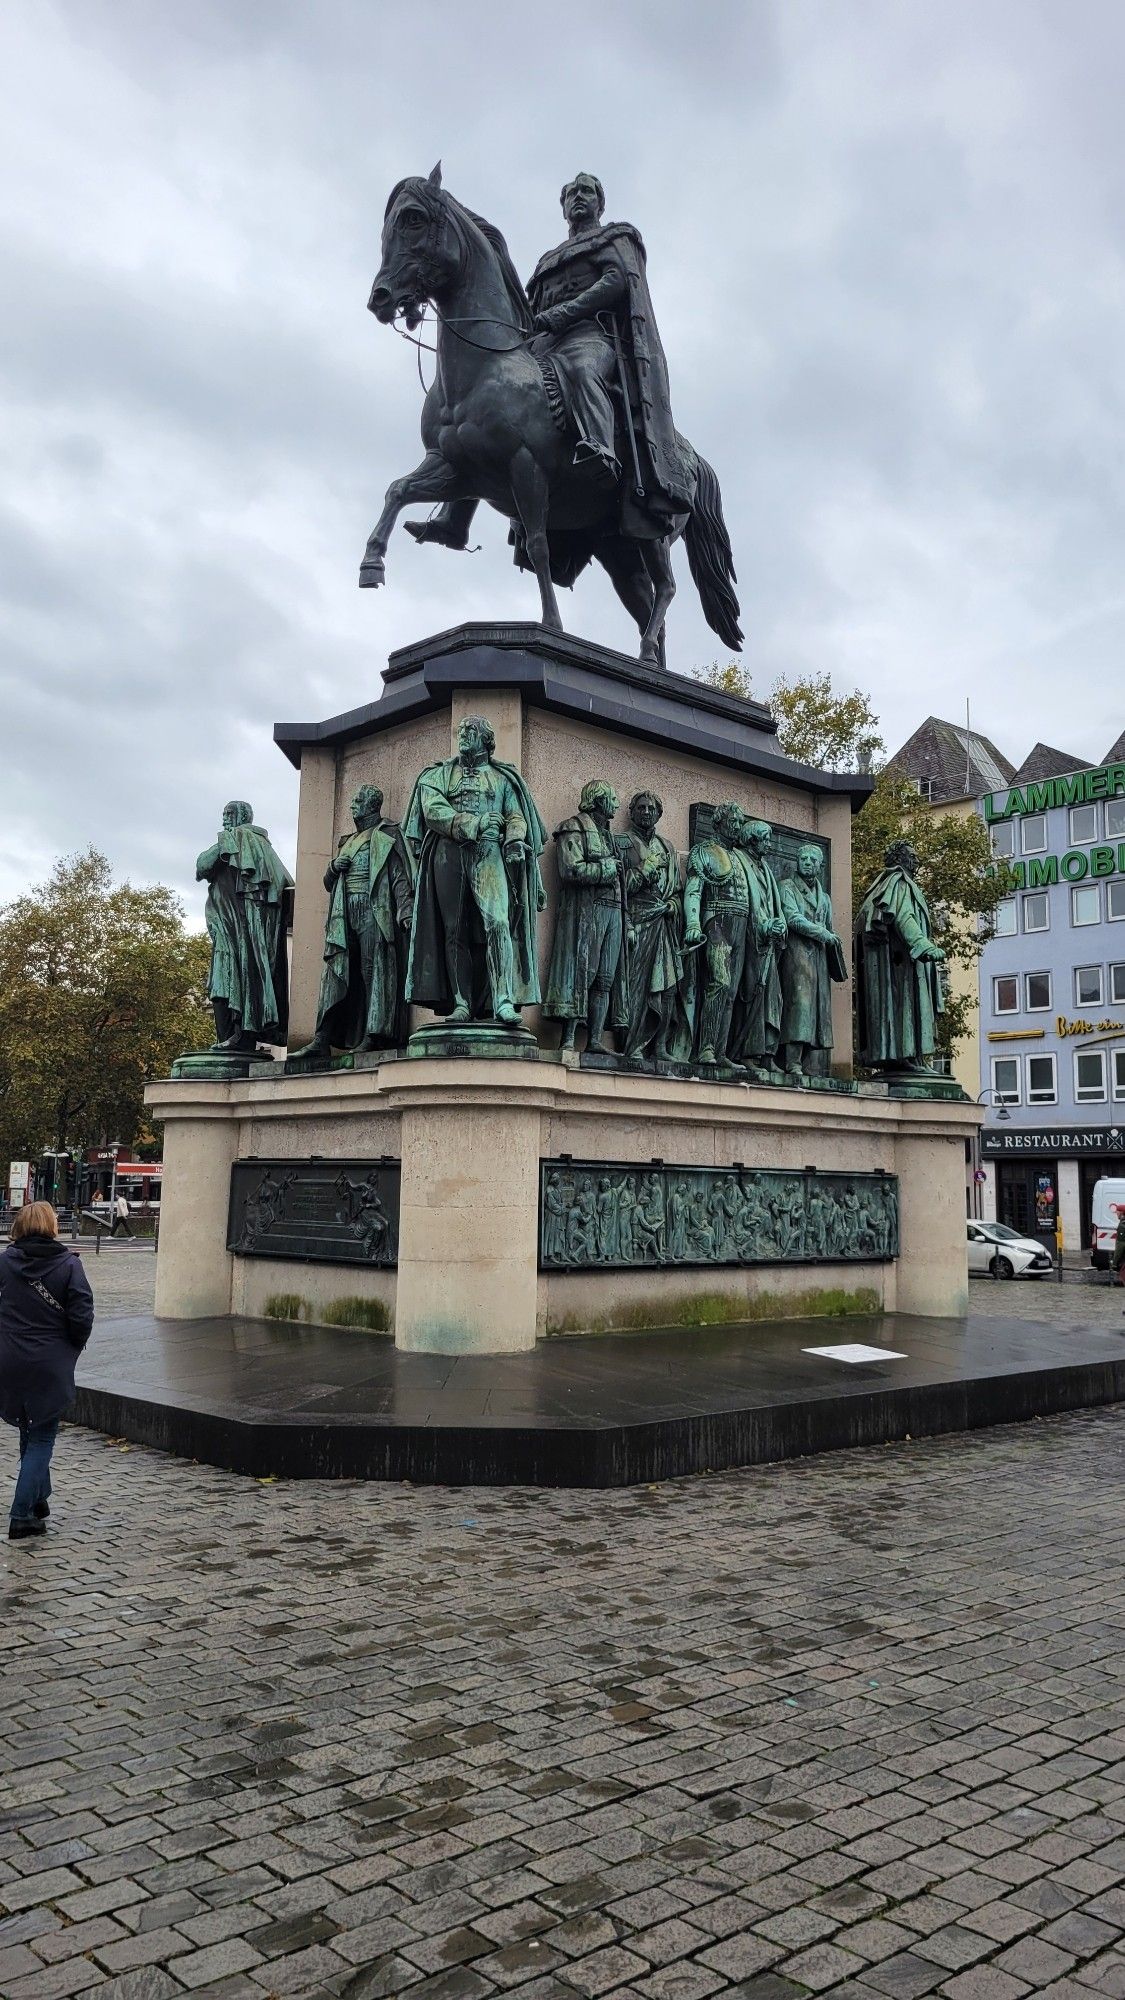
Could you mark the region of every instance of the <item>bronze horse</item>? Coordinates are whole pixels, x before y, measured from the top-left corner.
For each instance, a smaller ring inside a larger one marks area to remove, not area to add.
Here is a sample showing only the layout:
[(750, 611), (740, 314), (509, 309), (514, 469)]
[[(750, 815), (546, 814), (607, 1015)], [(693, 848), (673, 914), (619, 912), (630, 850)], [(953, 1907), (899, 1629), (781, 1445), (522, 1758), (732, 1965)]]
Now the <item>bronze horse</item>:
[[(511, 521), (518, 559), (534, 570), (541, 594), (543, 626), (554, 633), (563, 631), (554, 581), (571, 580), (590, 552), (600, 561), (641, 633), (640, 659), (664, 665), (664, 620), (675, 591), (670, 545), (682, 532), (707, 623), (732, 650), (742, 647), (732, 558), (716, 473), (685, 439), (678, 439), (690, 479), (690, 512), (664, 538), (632, 539), (621, 532), (621, 492), (606, 488), (572, 463), (574, 443), (561, 426), (541, 366), (528, 346), (534, 334), (531, 309), (500, 232), (441, 189), (440, 165), (428, 176), (401, 181), (389, 198), (382, 238), (382, 262), (367, 303), (382, 325), (403, 316), (408, 327), (418, 326), (425, 304), (432, 304), (437, 320), (435, 381), (426, 395), (420, 428), (426, 456), (414, 471), (392, 482), (360, 567), (360, 586), (376, 587), (384, 583), (386, 544), (401, 511), (412, 503), (484, 499)], [(565, 551), (577, 542), (585, 552), (568, 567)]]

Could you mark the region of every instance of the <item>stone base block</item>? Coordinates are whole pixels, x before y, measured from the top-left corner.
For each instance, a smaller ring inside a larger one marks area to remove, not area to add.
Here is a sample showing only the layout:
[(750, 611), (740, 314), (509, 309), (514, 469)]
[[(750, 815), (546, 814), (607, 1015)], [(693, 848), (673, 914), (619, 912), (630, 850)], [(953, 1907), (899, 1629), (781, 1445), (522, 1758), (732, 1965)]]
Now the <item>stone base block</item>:
[[(983, 1114), (967, 1102), (897, 1099), (883, 1089), (818, 1092), (583, 1068), (548, 1056), (518, 1061), (477, 1052), (470, 1063), (459, 1051), (360, 1068), (289, 1076), (280, 1069), (220, 1083), (178, 1079), (150, 1087), (149, 1106), (165, 1127), (165, 1170), (157, 1311), (169, 1317), (262, 1312), (266, 1273), (247, 1276), (248, 1260), (225, 1247), (231, 1165), (237, 1160), (401, 1160), (401, 1202), (397, 1272), (352, 1266), (347, 1275), (348, 1296), (379, 1300), (400, 1348), (451, 1354), (516, 1352), (555, 1332), (596, 1332), (814, 1313), (899, 1311), (957, 1317), (967, 1309), (964, 1144)], [(580, 1162), (725, 1168), (896, 1176), (902, 1253), (890, 1262), (792, 1262), (783, 1257), (753, 1266), (559, 1269), (540, 1268), (539, 1162), (569, 1157)], [(311, 1318), (324, 1291), (313, 1264), (270, 1265), (268, 1290), (301, 1292)]]

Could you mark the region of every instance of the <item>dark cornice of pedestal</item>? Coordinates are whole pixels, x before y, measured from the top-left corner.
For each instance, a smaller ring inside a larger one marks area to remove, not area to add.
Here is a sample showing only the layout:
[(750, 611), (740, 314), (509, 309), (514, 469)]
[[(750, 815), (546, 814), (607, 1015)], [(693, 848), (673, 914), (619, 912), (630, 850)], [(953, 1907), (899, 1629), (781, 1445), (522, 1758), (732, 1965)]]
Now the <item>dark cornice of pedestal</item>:
[(867, 774), (824, 772), (789, 759), (776, 748), (776, 724), (766, 705), (715, 689), (694, 679), (648, 667), (618, 652), (569, 635), (550, 635), (539, 625), (467, 623), (391, 654), (380, 700), (318, 723), (277, 723), (273, 739), (298, 769), (304, 747), (337, 749), (446, 706), (454, 689), (512, 689), (535, 706), (647, 741), (661, 743), (737, 770), (766, 776), (808, 792), (847, 795), (855, 812), (870, 794), (874, 780)]

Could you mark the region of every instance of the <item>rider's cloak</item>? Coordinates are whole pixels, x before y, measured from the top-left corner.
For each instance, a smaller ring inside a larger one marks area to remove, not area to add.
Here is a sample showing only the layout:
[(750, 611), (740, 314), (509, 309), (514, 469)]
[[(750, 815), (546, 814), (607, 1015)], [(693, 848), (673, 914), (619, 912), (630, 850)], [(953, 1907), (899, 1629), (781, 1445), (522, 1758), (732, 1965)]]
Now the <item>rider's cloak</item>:
[(679, 437), (672, 418), (667, 366), (648, 286), (645, 247), (639, 231), (630, 223), (612, 222), (559, 244), (541, 257), (528, 284), (528, 295), (534, 309), (544, 281), (563, 271), (569, 262), (588, 262), (609, 250), (619, 263), (627, 284), (628, 306), (616, 313), (645, 486), (644, 500), (636, 496), (632, 465), (628, 464), (622, 524), (623, 533), (648, 537), (673, 530), (673, 517), (686, 515), (691, 509), (691, 487)]

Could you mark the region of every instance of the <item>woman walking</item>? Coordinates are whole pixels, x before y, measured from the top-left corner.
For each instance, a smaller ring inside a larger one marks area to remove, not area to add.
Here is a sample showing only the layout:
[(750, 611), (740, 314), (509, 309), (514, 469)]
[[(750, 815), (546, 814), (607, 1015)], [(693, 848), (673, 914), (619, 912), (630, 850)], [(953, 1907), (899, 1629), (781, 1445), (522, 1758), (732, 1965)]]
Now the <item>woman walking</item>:
[(18, 1210), (11, 1226), (11, 1245), (0, 1257), (0, 1419), (18, 1428), (20, 1437), (20, 1467), (9, 1522), (9, 1540), (46, 1535), (52, 1452), (61, 1417), (74, 1396), (74, 1365), (89, 1336), (95, 1314), (91, 1289), (78, 1257), (59, 1240), (57, 1215), (50, 1203), (39, 1201)]

